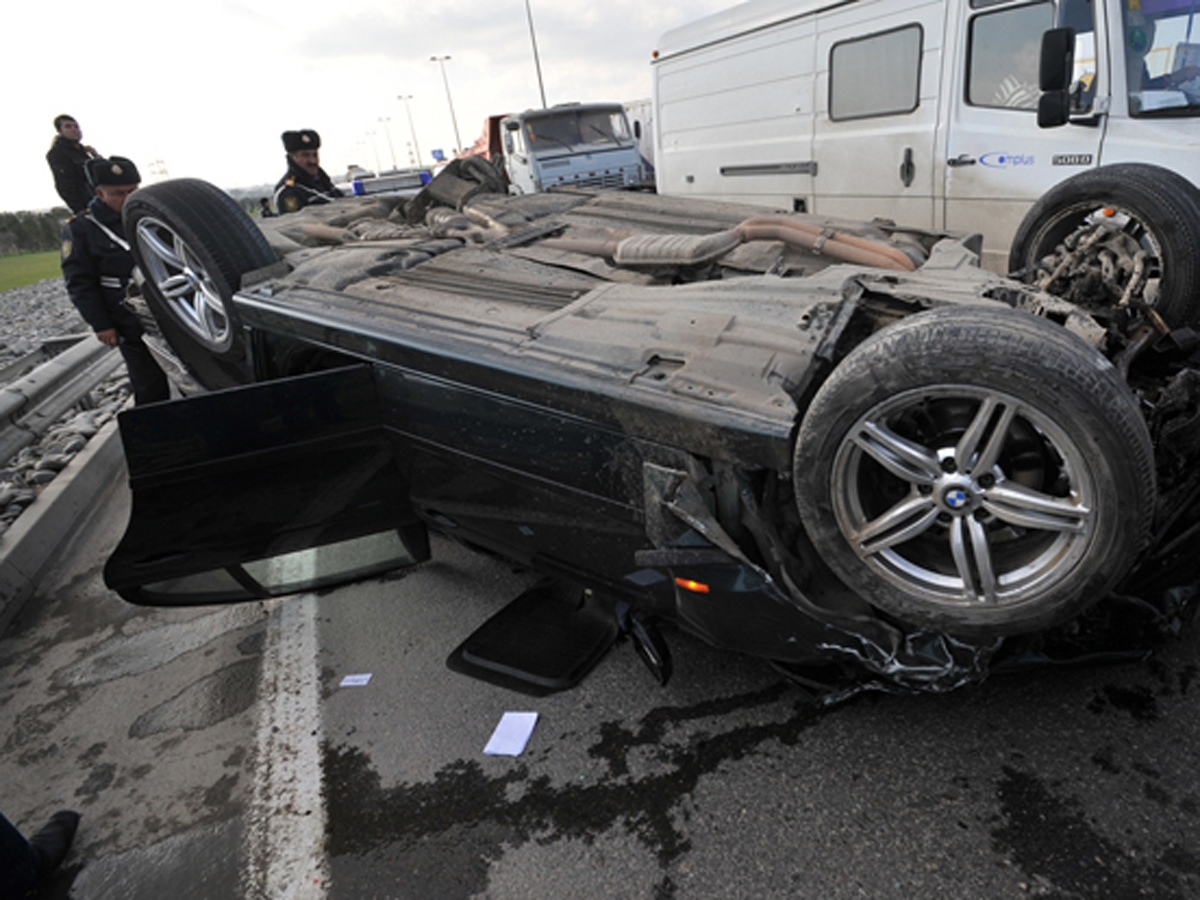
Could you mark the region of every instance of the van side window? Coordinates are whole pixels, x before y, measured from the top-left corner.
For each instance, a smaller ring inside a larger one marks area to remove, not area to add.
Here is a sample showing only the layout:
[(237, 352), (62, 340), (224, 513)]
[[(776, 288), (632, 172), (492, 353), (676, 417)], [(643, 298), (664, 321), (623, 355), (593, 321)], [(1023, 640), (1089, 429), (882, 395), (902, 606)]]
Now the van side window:
[(1074, 66), (1070, 96), (1072, 113), (1086, 113), (1090, 111), (1095, 100), (1097, 67), (1094, 12), (1091, 0), (1063, 0), (1060, 5), (1055, 27), (1071, 27), (1075, 32)]
[(919, 86), (923, 33), (920, 25), (911, 25), (895, 30), (846, 41), (834, 45), (830, 52), (829, 101), (829, 117), (834, 121), (913, 112), (919, 104)]
[(970, 105), (1036, 111), (1039, 99), (1038, 70), (1042, 34), (1054, 25), (1054, 7), (1052, 3), (1036, 3), (978, 15), (971, 19), (967, 87), (967, 101)]

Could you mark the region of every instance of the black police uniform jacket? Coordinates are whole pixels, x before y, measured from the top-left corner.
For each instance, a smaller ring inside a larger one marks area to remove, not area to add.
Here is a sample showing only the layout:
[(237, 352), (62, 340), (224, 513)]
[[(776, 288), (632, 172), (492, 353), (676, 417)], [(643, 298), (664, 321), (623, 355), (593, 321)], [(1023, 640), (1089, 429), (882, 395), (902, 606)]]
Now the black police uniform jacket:
[(281, 214), (297, 211), (308, 205), (329, 203), (331, 199), (343, 196), (343, 192), (334, 187), (330, 178), (323, 169), (318, 169), (317, 176), (311, 176), (289, 158), (287, 174), (275, 185), (274, 201), (276, 210)]
[(94, 191), (89, 188), (83, 166), (91, 156), (80, 141), (74, 140), (58, 135), (45, 156), (52, 171), (57, 192), (72, 212), (78, 213), (84, 210), (94, 196)]
[(136, 263), (123, 234), (121, 216), (95, 197), (84, 212), (68, 220), (63, 230), (62, 271), (70, 299), (88, 325), (95, 333), (113, 329), (126, 340), (137, 339), (143, 332), (137, 314), (124, 303), (126, 289)]

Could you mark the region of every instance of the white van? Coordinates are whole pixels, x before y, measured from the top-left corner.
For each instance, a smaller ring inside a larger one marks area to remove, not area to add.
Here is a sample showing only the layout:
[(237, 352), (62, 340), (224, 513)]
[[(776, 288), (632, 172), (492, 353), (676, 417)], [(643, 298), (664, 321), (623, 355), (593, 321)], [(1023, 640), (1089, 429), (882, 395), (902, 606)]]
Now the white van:
[[(1184, 240), (1157, 257), (1200, 251), (1200, 4), (1200, 0), (756, 0), (665, 33), (653, 60), (656, 184), (660, 193), (733, 200), (860, 220), (881, 216), (911, 225), (983, 234), (985, 266), (1002, 272), (1046, 247), (1030, 244), (1041, 231), (1061, 240), (1063, 230), (1048, 227), (1065, 204), (1119, 207), (1134, 230), (1168, 204), (1167, 217), (1183, 220)], [(1040, 117), (1049, 127), (1039, 127), (1039, 53), (1045, 85), (1055, 86), (1055, 70), (1069, 66)], [(1041, 53), (1043, 34), (1058, 38)]]
[(624, 109), (637, 144), (642, 163), (644, 179), (648, 185), (654, 183), (654, 142), (653, 101), (649, 98), (628, 101), (623, 104)]

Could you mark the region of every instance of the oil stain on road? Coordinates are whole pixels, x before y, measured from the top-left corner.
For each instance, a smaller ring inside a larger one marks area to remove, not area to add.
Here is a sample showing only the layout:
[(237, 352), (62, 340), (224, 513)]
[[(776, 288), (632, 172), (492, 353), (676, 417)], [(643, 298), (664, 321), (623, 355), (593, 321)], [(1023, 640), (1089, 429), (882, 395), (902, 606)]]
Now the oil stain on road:
[[(823, 714), (808, 702), (786, 702), (790, 687), (780, 683), (760, 691), (684, 707), (654, 709), (633, 728), (618, 722), (605, 723), (589, 754), (606, 762), (607, 774), (590, 784), (554, 784), (547, 775), (531, 776), (529, 767), (521, 763), (503, 775), (489, 777), (476, 761), (457, 760), (440, 770), (432, 782), (383, 788), (369, 757), (357, 748), (325, 746), (324, 753), (331, 872), (338, 895), (356, 896), (360, 886), (379, 885), (384, 869), (403, 874), (389, 889), (394, 897), (465, 897), (486, 890), (490, 866), (509, 850), (532, 841), (544, 845), (567, 839), (588, 841), (619, 826), (653, 855), (664, 872), (656, 894), (672, 895), (667, 867), (691, 846), (675, 815), (681, 801), (690, 795), (701, 778), (771, 742), (793, 745)], [(755, 725), (741, 725), (716, 733), (698, 733), (681, 746), (663, 741), (667, 728), (701, 719), (763, 707), (788, 712), (784, 718)], [(650, 749), (656, 771), (631, 778), (630, 755)]]

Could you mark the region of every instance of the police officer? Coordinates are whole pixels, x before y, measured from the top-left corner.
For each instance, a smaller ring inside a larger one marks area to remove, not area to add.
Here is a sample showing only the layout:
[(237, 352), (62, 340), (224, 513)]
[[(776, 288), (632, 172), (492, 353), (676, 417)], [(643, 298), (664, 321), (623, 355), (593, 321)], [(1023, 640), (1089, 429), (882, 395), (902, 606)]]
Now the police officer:
[(90, 159), (85, 165), (85, 175), (95, 194), (85, 211), (67, 221), (63, 231), (62, 269), (70, 299), (101, 342), (118, 348), (124, 358), (137, 405), (169, 398), (168, 380), (142, 340), (143, 331), (137, 315), (125, 302), (126, 291), (135, 266), (129, 243), (123, 237), (121, 213), (127, 197), (137, 189), (140, 177), (134, 163), (125, 157)]
[(57, 192), (73, 213), (82, 212), (90, 201), (94, 193), (85, 180), (84, 166), (88, 160), (99, 156), (95, 149), (81, 143), (82, 133), (78, 122), (71, 116), (63, 114), (55, 117), (54, 126), (57, 133), (46, 158), (53, 175)]
[(274, 204), (279, 214), (294, 212), (308, 205), (328, 203), (331, 199), (343, 196), (342, 192), (333, 186), (331, 179), (320, 166), (319, 157), (320, 138), (317, 132), (308, 129), (297, 131), (285, 131), (281, 136), (287, 155), (288, 169), (286, 175), (275, 185)]

